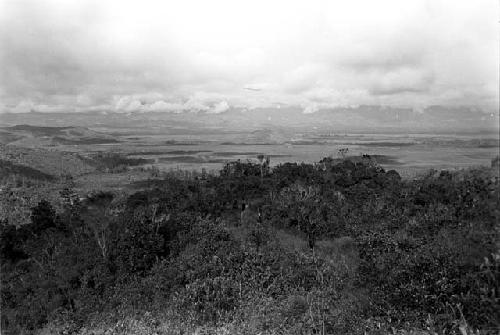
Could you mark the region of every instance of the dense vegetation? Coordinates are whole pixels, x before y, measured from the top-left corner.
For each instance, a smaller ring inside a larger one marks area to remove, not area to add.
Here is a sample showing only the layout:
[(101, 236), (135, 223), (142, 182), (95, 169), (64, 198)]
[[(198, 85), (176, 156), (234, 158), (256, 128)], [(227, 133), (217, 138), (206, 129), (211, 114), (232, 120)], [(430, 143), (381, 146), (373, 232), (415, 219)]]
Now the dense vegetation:
[(93, 155), (88, 161), (89, 164), (95, 166), (98, 171), (115, 172), (119, 172), (126, 171), (128, 167), (137, 166), (155, 162), (154, 160), (141, 158), (131, 158), (124, 155), (118, 153), (108, 152), (100, 152)]
[(500, 326), (499, 184), (497, 175), (487, 168), (454, 172), (434, 172), (415, 180), (402, 180), (396, 171), (386, 171), (367, 157), (355, 160), (326, 158), (315, 164), (286, 163), (270, 169), (269, 160), (259, 157), (259, 163), (237, 161), (227, 164), (218, 175), (201, 174), (192, 179), (166, 175), (146, 189), (128, 196), (106, 192), (96, 192), (81, 201), (69, 184), (61, 193), (62, 208), (56, 208), (44, 199), (31, 209), (30, 223), (20, 226), (11, 221), (2, 222), (1, 240), (2, 280), (2, 328), (6, 335), (43, 329), (46, 333), (111, 334), (131, 333), (182, 334), (202, 328), (208, 333), (253, 334), (381, 334), (419, 330), (434, 333), (496, 333)]

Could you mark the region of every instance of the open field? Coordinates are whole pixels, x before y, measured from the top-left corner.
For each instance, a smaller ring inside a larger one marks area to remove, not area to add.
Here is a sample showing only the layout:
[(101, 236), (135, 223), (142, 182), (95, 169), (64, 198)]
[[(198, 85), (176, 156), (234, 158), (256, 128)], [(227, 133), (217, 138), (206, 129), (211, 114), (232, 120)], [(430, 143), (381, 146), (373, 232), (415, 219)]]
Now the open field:
[[(170, 127), (166, 126), (154, 128), (133, 127), (129, 125), (112, 127), (96, 126), (92, 128), (65, 126), (57, 127), (16, 125), (0, 128), (0, 158), (6, 162), (2, 166), (5, 177), (12, 172), (12, 166), (22, 165), (44, 174), (44, 179), (68, 175), (73, 175), (76, 189), (83, 196), (96, 189), (128, 190), (131, 184), (140, 185), (151, 177), (151, 167), (160, 171), (173, 171), (178, 174), (184, 171), (205, 171), (215, 174), (228, 162), (239, 160), (244, 161), (250, 160), (257, 161), (257, 155), (268, 155), (272, 167), (287, 162), (300, 162), (311, 163), (320, 161), (324, 157), (339, 157), (339, 149), (348, 149), (347, 156), (369, 155), (387, 170), (394, 169), (404, 178), (414, 178), (431, 169), (445, 169), (452, 170), (480, 166), (490, 166), (492, 159), (498, 155), (499, 147), (498, 134), (492, 133), (437, 134), (429, 133), (384, 133), (336, 132), (305, 129), (288, 130), (276, 129), (234, 130), (214, 129), (209, 127), (199, 128), (196, 133), (189, 127)], [(18, 176), (18, 181), (30, 174), (23, 170)]]
[(498, 134), (492, 133), (461, 134), (407, 133), (337, 133), (315, 130), (301, 129), (294, 131), (283, 131), (278, 129), (236, 130), (230, 131), (205, 127), (194, 132), (190, 127), (162, 127), (151, 129), (146, 129), (139, 127), (96, 127), (92, 129), (80, 127), (43, 127), (18, 125), (1, 129), (1, 141), (6, 144), (30, 148), (49, 148), (53, 151), (76, 153), (87, 156), (100, 152), (116, 152), (135, 159), (143, 158), (146, 166), (154, 165), (161, 170), (177, 169), (202, 170), (218, 170), (228, 161), (254, 159), (260, 154), (269, 155), (273, 166), (290, 161), (311, 163), (328, 156), (337, 157), (340, 148), (349, 148), (348, 155), (381, 155), (387, 158), (377, 162), (386, 168), (394, 169), (405, 175), (413, 175), (429, 169), (457, 169), (474, 166), (489, 165), (492, 159), (498, 154), (499, 144)]

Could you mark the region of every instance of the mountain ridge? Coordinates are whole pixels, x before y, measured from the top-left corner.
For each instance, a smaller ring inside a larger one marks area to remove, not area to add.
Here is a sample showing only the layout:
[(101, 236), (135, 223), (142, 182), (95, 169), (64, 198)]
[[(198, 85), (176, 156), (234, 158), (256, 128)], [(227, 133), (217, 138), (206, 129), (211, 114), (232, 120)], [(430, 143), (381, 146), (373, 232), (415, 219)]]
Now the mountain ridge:
[(336, 131), (365, 130), (374, 130), (402, 132), (414, 131), (449, 132), (498, 132), (499, 126), (499, 113), (492, 113), (473, 107), (455, 107), (433, 106), (420, 110), (409, 108), (366, 105), (355, 107), (342, 107), (327, 109), (321, 109), (313, 113), (305, 114), (302, 108), (294, 106), (286, 106), (279, 108), (257, 108), (253, 109), (233, 108), (221, 113), (191, 112), (178, 113), (162, 112), (148, 112), (116, 113), (101, 111), (70, 113), (43, 113), (33, 112), (22, 114), (0, 114), (0, 125), (13, 126), (21, 124), (49, 127), (53, 126), (66, 127), (80, 126), (95, 130), (117, 128), (147, 128), (154, 129), (167, 127), (172, 128), (212, 128), (228, 131), (233, 129), (242, 130), (269, 128), (311, 129), (310, 128)]

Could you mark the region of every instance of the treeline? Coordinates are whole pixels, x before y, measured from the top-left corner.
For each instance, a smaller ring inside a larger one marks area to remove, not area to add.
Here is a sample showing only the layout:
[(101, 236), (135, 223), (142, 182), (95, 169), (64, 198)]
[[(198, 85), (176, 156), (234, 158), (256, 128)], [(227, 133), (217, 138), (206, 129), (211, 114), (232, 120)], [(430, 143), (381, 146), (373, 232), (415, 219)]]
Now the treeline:
[(154, 163), (154, 159), (136, 158), (130, 158), (123, 154), (112, 152), (99, 152), (86, 159), (87, 163), (95, 167), (98, 171), (105, 172), (110, 172), (114, 173), (127, 171), (128, 168), (141, 165)]
[[(500, 325), (500, 257), (498, 241), (499, 180), (487, 169), (433, 172), (417, 180), (403, 181), (395, 170), (386, 171), (368, 159), (355, 161), (326, 158), (315, 164), (284, 163), (271, 169), (268, 161), (228, 163), (218, 174), (186, 179), (169, 176), (155, 182), (154, 186), (129, 196), (100, 192), (80, 201), (71, 188), (61, 191), (64, 209), (57, 213), (49, 202), (42, 201), (32, 209), (30, 224), (17, 227), (15, 222), (3, 222), (1, 236), (2, 284), (2, 327), (5, 333), (33, 332), (49, 324), (59, 324), (66, 333), (77, 333), (93, 322), (111, 322), (144, 312), (141, 320), (151, 332), (170, 334), (158, 320), (178, 320), (178, 327), (188, 329), (199, 327), (226, 327), (230, 333), (346, 334), (381, 333), (415, 329), (447, 334), (479, 329), (484, 333), (497, 331)], [(305, 241), (306, 250), (293, 248), (300, 241)], [(113, 328), (116, 333), (125, 332), (122, 324)]]

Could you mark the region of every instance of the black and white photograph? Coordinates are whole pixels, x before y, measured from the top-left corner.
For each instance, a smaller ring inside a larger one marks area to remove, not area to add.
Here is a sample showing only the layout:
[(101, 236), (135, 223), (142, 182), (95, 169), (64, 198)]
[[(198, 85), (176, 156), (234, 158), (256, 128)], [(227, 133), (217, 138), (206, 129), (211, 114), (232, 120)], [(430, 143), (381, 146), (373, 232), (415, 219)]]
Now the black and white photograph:
[(500, 0), (0, 0), (0, 335), (500, 335)]

